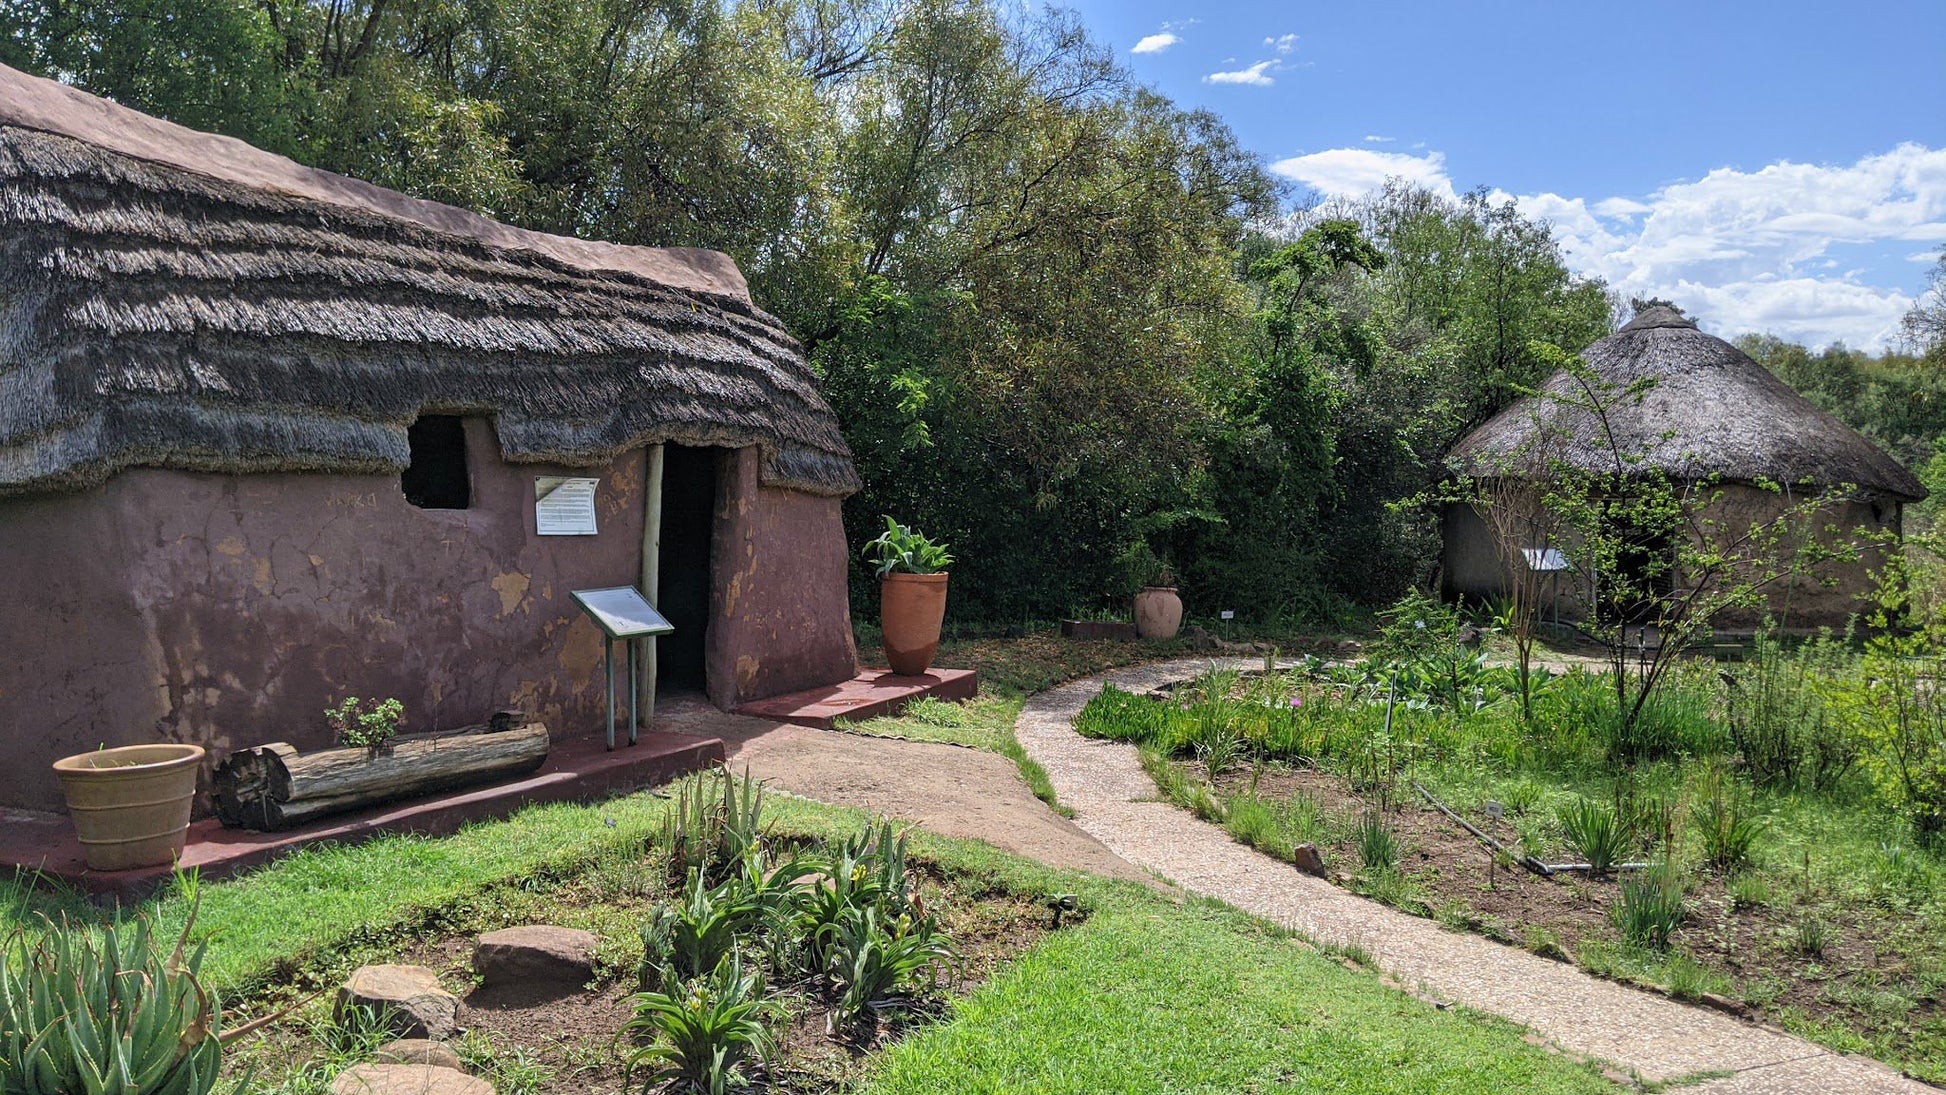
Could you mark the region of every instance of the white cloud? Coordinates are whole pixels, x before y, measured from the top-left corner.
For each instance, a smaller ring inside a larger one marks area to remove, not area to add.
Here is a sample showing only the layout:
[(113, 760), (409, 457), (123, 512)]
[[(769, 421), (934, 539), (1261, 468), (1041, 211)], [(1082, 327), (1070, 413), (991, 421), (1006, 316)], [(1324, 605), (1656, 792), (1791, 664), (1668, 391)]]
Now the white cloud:
[(1292, 32), (1274, 37), (1267, 37), (1262, 41), (1265, 46), (1275, 49), (1279, 55), (1289, 55), (1295, 48), (1300, 37)]
[(1368, 134), (1363, 137), (1363, 141), (1367, 143), (1379, 144), (1386, 143), (1391, 143), (1396, 139), (1390, 136), (1374, 135)]
[(1443, 154), (1434, 150), (1422, 156), (1361, 148), (1327, 150), (1277, 161), (1269, 167), (1275, 173), (1302, 183), (1328, 197), (1359, 197), (1381, 188), (1388, 179), (1396, 177), (1428, 188), (1450, 199), (1456, 195), (1445, 171)]
[(1204, 82), (1212, 84), (1221, 84), (1255, 86), (1271, 86), (1276, 81), (1268, 74), (1280, 67), (1276, 60), (1263, 60), (1250, 65), (1244, 69), (1211, 73), (1203, 77)]
[(1176, 34), (1166, 31), (1145, 36), (1136, 43), (1131, 52), (1135, 54), (1148, 54), (1159, 53), (1180, 42), (1180, 38)]
[[(1515, 198), (1525, 212), (1551, 221), (1573, 266), (1603, 277), (1625, 295), (1672, 298), (1720, 334), (1766, 331), (1816, 344), (1838, 341), (1878, 350), (1896, 341), (1900, 318), (1914, 303), (1910, 293), (1858, 263), (1857, 248), (1946, 241), (1946, 150), (1908, 143), (1844, 166), (1776, 162), (1753, 171), (1719, 167), (1694, 180), (1669, 185), (1641, 198), (1612, 197), (1593, 202), (1546, 193)], [(1831, 254), (1833, 248), (1853, 248), (1842, 257)]]

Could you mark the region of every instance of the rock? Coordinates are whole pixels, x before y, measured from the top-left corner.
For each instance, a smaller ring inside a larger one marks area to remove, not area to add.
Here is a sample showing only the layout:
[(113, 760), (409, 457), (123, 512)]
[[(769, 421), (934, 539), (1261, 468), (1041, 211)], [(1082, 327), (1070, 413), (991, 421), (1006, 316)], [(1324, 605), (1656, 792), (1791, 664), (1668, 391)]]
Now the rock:
[(399, 1039), (378, 1048), (374, 1054), (374, 1061), (383, 1064), (406, 1064), (427, 1065), (465, 1072), (465, 1066), (456, 1053), (445, 1044), (425, 1039)]
[(454, 1069), (420, 1064), (385, 1064), (358, 1064), (339, 1073), (332, 1083), (332, 1095), (494, 1095), (493, 1088), (484, 1080)]
[(454, 1033), (458, 1007), (458, 997), (442, 988), (434, 971), (421, 966), (389, 964), (363, 966), (355, 971), (339, 990), (336, 1009), (341, 1020), (347, 1008), (360, 1007), (389, 1020), (389, 1028), (398, 1038), (420, 1038), (443, 1039)]
[(533, 925), (488, 932), (478, 937), (473, 957), (473, 965), (487, 987), (526, 987), (547, 986), (576, 991), (593, 979), (597, 937), (588, 931), (544, 925)]
[(1320, 852), (1313, 843), (1299, 843), (1293, 849), (1293, 863), (1299, 870), (1317, 877), (1326, 877), (1326, 868)]
[(1217, 649), (1222, 643), (1206, 629), (1199, 626), (1191, 626), (1183, 629), (1182, 636), (1191, 648), (1198, 651), (1207, 651)]

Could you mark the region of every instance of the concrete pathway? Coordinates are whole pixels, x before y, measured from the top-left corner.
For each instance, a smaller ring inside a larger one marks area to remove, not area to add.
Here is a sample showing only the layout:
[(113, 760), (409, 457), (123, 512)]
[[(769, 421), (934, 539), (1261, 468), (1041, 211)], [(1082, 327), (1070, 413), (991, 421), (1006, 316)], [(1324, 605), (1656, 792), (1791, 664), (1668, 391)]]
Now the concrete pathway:
[[(1686, 1089), (1716, 1095), (1937, 1093), (1873, 1061), (1845, 1056), (1782, 1033), (1596, 978), (1567, 965), (1475, 936), (1459, 934), (1349, 893), (1233, 841), (1223, 830), (1155, 799), (1157, 789), (1140, 767), (1134, 746), (1083, 739), (1071, 729), (1073, 718), (1106, 681), (1136, 693), (1201, 673), (1211, 662), (1199, 659), (1142, 666), (1071, 683), (1029, 699), (1016, 725), (1020, 743), (1046, 770), (1061, 802), (1076, 811), (1077, 825), (1119, 856), (1188, 888), (1284, 925), (1321, 944), (1363, 947), (1389, 975), (1433, 997), (1502, 1016), (1528, 1027), (1565, 1052), (1612, 1063), (1652, 1083), (1668, 1082), (1709, 1073), (1730, 1073)], [(1234, 661), (1243, 668), (1262, 663), (1256, 659)]]

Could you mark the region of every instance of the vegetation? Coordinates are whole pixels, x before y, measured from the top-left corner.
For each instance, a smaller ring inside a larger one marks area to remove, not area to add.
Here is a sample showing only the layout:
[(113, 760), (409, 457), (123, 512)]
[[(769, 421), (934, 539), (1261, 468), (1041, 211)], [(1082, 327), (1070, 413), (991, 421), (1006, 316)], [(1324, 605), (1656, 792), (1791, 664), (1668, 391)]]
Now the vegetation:
[(892, 573), (933, 574), (944, 571), (953, 561), (945, 546), (934, 542), (916, 530), (906, 528), (888, 515), (885, 519), (886, 529), (879, 537), (867, 543), (863, 552), (868, 556), (877, 556), (877, 575), (882, 578)]
[(403, 711), (403, 704), (394, 698), (373, 702), (368, 709), (365, 701), (353, 696), (346, 698), (338, 707), (325, 711), (325, 717), (339, 745), (349, 748), (363, 748), (376, 751), (396, 736)]
[[(1946, 1026), (1932, 1018), (1946, 992), (1946, 855), (1924, 787), (1932, 750), (1924, 615), (1854, 646), (1834, 637), (1790, 645), (1766, 636), (1742, 663), (1677, 660), (1633, 728), (1625, 732), (1607, 670), (1536, 668), (1524, 711), (1518, 671), (1490, 654), (1497, 637), (1484, 628), (1485, 647), (1451, 640), (1436, 608), (1409, 599), (1388, 613), (1372, 661), (1348, 666), (1309, 660), (1293, 669), (1251, 674), (1217, 671), (1177, 687), (1168, 702), (1106, 688), (1077, 718), (1082, 734), (1136, 743), (1163, 796), (1281, 859), (1310, 842), (1340, 883), (1397, 907), (1679, 994), (1722, 993), (1826, 1045), (1878, 1056), (1922, 1077), (1946, 1077)], [(1507, 846), (1510, 855), (1485, 846), (1417, 797), (1421, 786)], [(1521, 867), (1526, 860), (1587, 866), (1544, 877)], [(1758, 742), (1768, 759), (1753, 765), (1739, 742)], [(1900, 602), (1896, 575), (1888, 575), (1887, 602)], [(1775, 725), (1796, 711), (1788, 732)]]

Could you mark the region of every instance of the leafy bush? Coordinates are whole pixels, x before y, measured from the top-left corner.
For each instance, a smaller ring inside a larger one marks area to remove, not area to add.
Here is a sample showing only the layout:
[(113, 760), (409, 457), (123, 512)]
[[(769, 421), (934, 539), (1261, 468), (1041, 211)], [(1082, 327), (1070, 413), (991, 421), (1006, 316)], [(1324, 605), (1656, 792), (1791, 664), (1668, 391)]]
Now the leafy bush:
[(1683, 923), (1687, 911), (1680, 885), (1669, 868), (1665, 866), (1642, 872), (1641, 876), (1623, 883), (1619, 900), (1611, 915), (1624, 940), (1633, 945), (1666, 950), (1674, 933)]
[(713, 971), (738, 948), (740, 936), (749, 931), (763, 907), (745, 892), (741, 879), (734, 879), (712, 889), (706, 888), (699, 872), (691, 870), (680, 904), (659, 904), (641, 930), (644, 955), (639, 972), (640, 989), (670, 988)]
[(1589, 866), (1595, 874), (1605, 874), (1626, 858), (1630, 841), (1629, 835), (1613, 809), (1581, 798), (1564, 808), (1556, 819), (1569, 845)]
[(1729, 733), (1753, 783), (1762, 788), (1800, 787), (1820, 791), (1831, 790), (1852, 768), (1858, 759), (1858, 742), (1845, 722), (1832, 714), (1820, 693), (1820, 681), (1856, 671), (1837, 642), (1815, 642), (1795, 656), (1784, 651), (1774, 636), (1759, 633), (1745, 672), (1725, 675)]
[(95, 932), (52, 922), (37, 931), (15, 930), (0, 953), (0, 1091), (12, 1095), (205, 1095), (215, 1088), (221, 1061), (220, 1009), (196, 978), (204, 954), (201, 946), (188, 950), (189, 924), (169, 951), (156, 939), (146, 917)]
[(367, 710), (363, 699), (354, 696), (346, 698), (337, 708), (325, 710), (324, 717), (333, 730), (338, 744), (348, 748), (363, 748), (375, 751), (396, 736), (403, 711), (402, 703), (393, 697), (380, 701)]
[(927, 918), (905, 916), (889, 924), (881, 919), (879, 908), (868, 904), (848, 907), (833, 921), (820, 926), (819, 950), (827, 964), (822, 973), (833, 994), (831, 1022), (834, 1031), (866, 1032), (873, 1028), (878, 1012), (910, 1001), (904, 989), (952, 957), (952, 950)]
[(915, 529), (910, 529), (886, 515), (886, 531), (865, 546), (865, 555), (876, 556), (877, 575), (882, 578), (895, 572), (922, 575), (938, 573), (945, 570), (953, 561), (945, 546), (934, 542)]
[(645, 1078), (645, 1091), (664, 1084), (678, 1092), (719, 1095), (748, 1084), (747, 1065), (761, 1060), (771, 1045), (761, 1016), (764, 1009), (764, 983), (760, 970), (746, 967), (740, 951), (732, 950), (708, 976), (662, 990), (643, 991), (630, 998), (634, 1013), (624, 1029), (625, 1035), (652, 1040), (629, 1056), (627, 1068), (631, 1081), (643, 1065), (654, 1066)]

